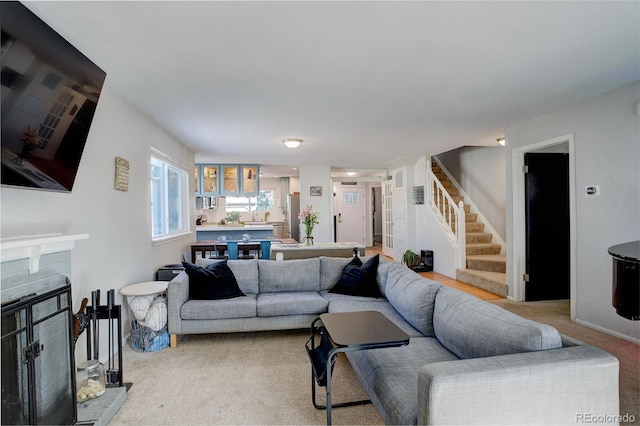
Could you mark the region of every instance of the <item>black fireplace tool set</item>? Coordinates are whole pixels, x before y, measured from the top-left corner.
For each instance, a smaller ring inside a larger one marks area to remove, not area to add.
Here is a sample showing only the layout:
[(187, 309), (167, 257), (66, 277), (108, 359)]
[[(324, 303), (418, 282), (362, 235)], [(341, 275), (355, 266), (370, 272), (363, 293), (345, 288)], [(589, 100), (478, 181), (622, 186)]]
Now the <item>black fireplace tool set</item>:
[[(122, 362), (122, 328), (121, 305), (115, 305), (115, 294), (114, 289), (107, 290), (107, 305), (100, 305), (100, 290), (91, 291), (91, 305), (87, 306), (88, 302), (86, 298), (82, 301), (82, 308), (86, 313), (79, 312), (75, 314), (76, 320), (76, 339), (86, 328), (87, 332), (87, 360), (99, 360), (99, 347), (100, 341), (101, 321), (107, 320), (108, 340), (108, 364), (105, 369), (105, 382), (107, 387), (123, 387)], [(114, 359), (117, 351), (117, 363)], [(116, 337), (114, 339), (114, 333), (117, 331)]]

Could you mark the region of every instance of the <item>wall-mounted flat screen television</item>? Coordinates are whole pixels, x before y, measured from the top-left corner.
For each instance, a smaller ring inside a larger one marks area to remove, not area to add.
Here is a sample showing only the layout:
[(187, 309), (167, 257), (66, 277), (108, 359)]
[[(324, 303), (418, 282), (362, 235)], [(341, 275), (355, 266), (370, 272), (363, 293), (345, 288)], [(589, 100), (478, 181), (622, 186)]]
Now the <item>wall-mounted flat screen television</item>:
[(39, 18), (20, 2), (2, 1), (0, 5), (0, 20), (1, 42), (0, 52), (1, 90), (1, 184), (5, 185), (47, 190), (68, 192), (72, 190), (78, 168), (105, 78), (106, 73)]

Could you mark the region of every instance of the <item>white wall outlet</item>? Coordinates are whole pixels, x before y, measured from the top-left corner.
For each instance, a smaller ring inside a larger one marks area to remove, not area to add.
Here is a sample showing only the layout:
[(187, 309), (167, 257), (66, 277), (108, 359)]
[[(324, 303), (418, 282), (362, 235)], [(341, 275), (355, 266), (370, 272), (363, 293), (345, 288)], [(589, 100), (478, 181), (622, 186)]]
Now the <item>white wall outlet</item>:
[(585, 194), (594, 196), (595, 195), (600, 195), (600, 186), (598, 185), (593, 185), (585, 187)]

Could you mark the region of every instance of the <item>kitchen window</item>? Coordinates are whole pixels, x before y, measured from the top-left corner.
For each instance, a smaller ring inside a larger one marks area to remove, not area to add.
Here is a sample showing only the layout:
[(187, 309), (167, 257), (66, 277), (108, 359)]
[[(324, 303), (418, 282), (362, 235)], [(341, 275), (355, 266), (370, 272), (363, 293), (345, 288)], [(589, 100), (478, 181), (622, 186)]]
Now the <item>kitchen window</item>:
[(189, 223), (188, 198), (189, 192), (188, 188), (189, 176), (184, 167), (167, 155), (153, 148), (150, 161), (152, 232), (152, 241), (157, 242), (188, 234), (190, 230)]
[(265, 189), (260, 191), (258, 196), (244, 196), (236, 197), (226, 196), (226, 212), (229, 213), (235, 211), (245, 212), (256, 211), (270, 211), (274, 209), (274, 202), (273, 204), (275, 190), (271, 189)]

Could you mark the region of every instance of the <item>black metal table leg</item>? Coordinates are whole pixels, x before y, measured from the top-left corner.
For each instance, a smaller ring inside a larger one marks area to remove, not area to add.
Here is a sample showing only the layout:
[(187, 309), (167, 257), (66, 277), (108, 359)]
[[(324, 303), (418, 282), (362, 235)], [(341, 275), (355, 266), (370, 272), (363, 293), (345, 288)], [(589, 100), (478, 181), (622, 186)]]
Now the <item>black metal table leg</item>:
[[(326, 364), (326, 386), (326, 405), (321, 405), (317, 403), (316, 394), (316, 376), (317, 372), (314, 370), (313, 363), (311, 367), (311, 381), (312, 403), (316, 409), (327, 409), (327, 424), (332, 425), (332, 408), (336, 408), (360, 405), (371, 403), (370, 399), (344, 402), (336, 404), (332, 404), (332, 392), (331, 379), (334, 360), (340, 352), (345, 352), (349, 350), (348, 348), (334, 347), (327, 353)], [(316, 327), (316, 323), (321, 319), (314, 320), (311, 326), (311, 336), (308, 342), (311, 342), (311, 350), (315, 349), (315, 334), (319, 327)]]

